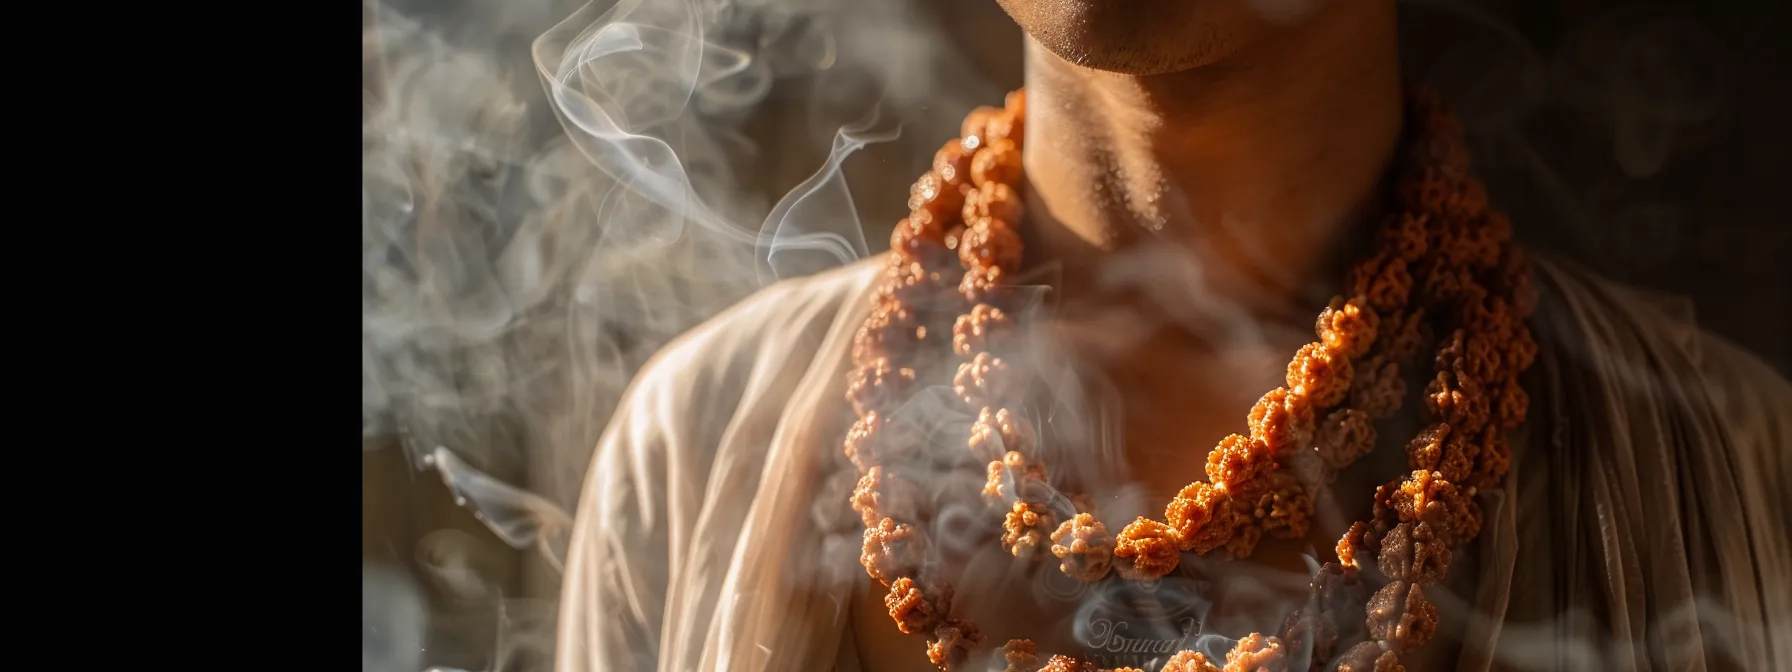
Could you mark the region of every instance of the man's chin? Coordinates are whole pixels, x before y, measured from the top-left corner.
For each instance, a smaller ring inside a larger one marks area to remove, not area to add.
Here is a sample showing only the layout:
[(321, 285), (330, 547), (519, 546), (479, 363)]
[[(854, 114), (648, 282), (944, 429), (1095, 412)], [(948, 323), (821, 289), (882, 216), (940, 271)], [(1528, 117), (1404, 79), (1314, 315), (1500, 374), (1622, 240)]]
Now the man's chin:
[(1218, 51), (1216, 42), (1204, 39), (1189, 39), (1178, 44), (1173, 48), (1151, 48), (1164, 46), (1127, 38), (1110, 38), (1106, 35), (1080, 34), (1036, 37), (1035, 41), (1046, 50), (1064, 60), (1080, 67), (1125, 75), (1138, 76), (1162, 75), (1189, 70), (1211, 62)]

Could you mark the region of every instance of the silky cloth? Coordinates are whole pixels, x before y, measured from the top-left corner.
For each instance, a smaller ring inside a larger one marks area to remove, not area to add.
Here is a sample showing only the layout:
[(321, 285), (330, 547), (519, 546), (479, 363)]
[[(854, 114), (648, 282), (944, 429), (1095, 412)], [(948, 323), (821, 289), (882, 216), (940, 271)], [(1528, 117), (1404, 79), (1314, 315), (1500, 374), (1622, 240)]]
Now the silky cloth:
[[(1530, 418), (1514, 442), (1513, 468), (1502, 491), (1480, 493), (1488, 517), (1476, 546), (1472, 604), (1441, 606), (1461, 639), (1456, 669), (1770, 669), (1792, 658), (1792, 544), (1787, 512), (1792, 476), (1792, 386), (1751, 355), (1698, 328), (1685, 304), (1616, 286), (1561, 263), (1542, 259), (1535, 265), (1541, 297), (1533, 323), (1541, 352), (1524, 382), (1533, 397)], [(557, 658), (559, 672), (643, 670), (858, 670), (847, 605), (868, 579), (857, 563), (859, 535), (826, 532), (831, 516), (853, 516), (834, 472), (850, 413), (842, 398), (851, 337), (864, 318), (883, 260), (877, 258), (771, 286), (676, 340), (641, 370), (598, 445), (577, 510), (562, 592)]]

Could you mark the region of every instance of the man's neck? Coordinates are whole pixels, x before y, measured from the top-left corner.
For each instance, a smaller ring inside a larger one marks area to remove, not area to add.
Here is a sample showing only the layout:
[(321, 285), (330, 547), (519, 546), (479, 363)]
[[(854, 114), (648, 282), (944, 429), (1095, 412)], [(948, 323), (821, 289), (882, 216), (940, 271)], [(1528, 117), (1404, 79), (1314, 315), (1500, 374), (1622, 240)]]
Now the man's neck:
[(1080, 68), (1028, 40), (1026, 59), (1027, 110), (1025, 165), (1029, 186), (1030, 258), (1060, 267), (1060, 299), (1066, 306), (1132, 304), (1133, 308), (1169, 310), (1172, 322), (1200, 322), (1224, 315), (1277, 316), (1310, 299), (1301, 294), (1311, 280), (1338, 270), (1341, 236), (1377, 212), (1380, 180), (1398, 142), (1403, 112), (1393, 3), (1325, 3), (1325, 9), (1206, 66), (1167, 75), (1129, 76)]

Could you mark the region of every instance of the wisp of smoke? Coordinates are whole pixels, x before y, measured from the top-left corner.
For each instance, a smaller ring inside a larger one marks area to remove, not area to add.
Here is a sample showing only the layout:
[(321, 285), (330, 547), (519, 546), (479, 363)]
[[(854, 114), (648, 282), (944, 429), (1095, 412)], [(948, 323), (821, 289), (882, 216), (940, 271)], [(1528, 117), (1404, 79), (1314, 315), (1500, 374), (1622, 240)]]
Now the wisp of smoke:
[[(963, 113), (910, 64), (932, 64), (938, 43), (904, 2), (863, 9), (829, 0), (601, 0), (580, 6), (567, 2), (363, 0), (363, 440), (368, 449), (399, 445), (417, 470), (433, 472), (506, 546), (539, 550), (544, 564), (557, 570), (589, 453), (636, 369), (672, 338), (767, 283), (861, 259), (870, 253), (845, 179), (844, 162), (868, 144), (893, 140), (902, 124)], [(426, 596), (442, 593), (491, 601), (499, 593), (465, 573), (441, 571), (476, 542), (418, 549), (432, 592), (388, 567), (371, 567), (364, 579), (367, 631), (363, 669), (418, 670), (427, 640), (461, 636), (429, 621)], [(786, 138), (777, 151), (814, 159), (815, 173), (778, 185), (766, 165), (791, 162), (756, 145), (746, 131), (780, 83), (816, 88), (790, 97), (808, 102), (799, 137)], [(548, 649), (552, 620), (526, 625), (513, 615), (499, 620), (495, 649), (479, 664), (494, 670), (525, 664), (517, 648)], [(552, 569), (530, 580), (549, 595), (558, 581)], [(927, 95), (936, 105), (917, 118), (915, 102)], [(511, 595), (495, 601), (499, 611), (517, 606)], [(873, 49), (841, 49), (855, 39)]]
[[(765, 284), (861, 259), (871, 253), (845, 176), (848, 158), (874, 143), (894, 140), (901, 125), (950, 129), (971, 105), (997, 100), (1009, 83), (984, 82), (952, 64), (953, 51), (916, 18), (914, 3), (831, 0), (598, 0), (580, 7), (564, 0), (364, 1), (363, 250), (363, 445), (396, 445), (482, 520), (499, 544), (537, 551), (549, 569), (532, 592), (551, 595), (589, 453), (636, 370), (669, 340)], [(363, 670), (420, 670), (429, 644), (485, 632), (490, 643), (464, 669), (504, 670), (537, 665), (551, 653), (553, 606), (508, 595), (474, 561), (483, 542), (463, 534), (430, 533), (416, 548), (417, 577), (379, 565), (364, 569)], [(1721, 114), (1715, 86), (1689, 76), (1650, 87), (1578, 87), (1588, 114), (1609, 116), (1625, 170), (1647, 176)], [(1146, 256), (1103, 281), (1156, 288), (1188, 311), (1168, 318), (1188, 324), (1223, 324), (1233, 332), (1205, 334), (1232, 343), (1266, 338), (1249, 319), (1203, 320), (1235, 310), (1200, 284), (1184, 258)], [(1047, 432), (1084, 439), (1087, 451), (1053, 458), (1080, 474), (1110, 464), (1121, 439), (1102, 413), (1046, 412)], [(806, 102), (797, 136), (770, 150), (756, 145), (749, 130), (781, 85), (811, 86), (791, 97)], [(1518, 117), (1541, 99), (1544, 77), (1526, 52), (1509, 91), (1475, 98), (1524, 102), (1507, 116)], [(977, 510), (944, 507), (937, 536), (948, 543), (986, 533), (992, 523)], [(939, 431), (961, 436), (968, 419), (950, 414), (941, 400), (922, 396), (905, 410)], [(1069, 409), (1097, 404), (1103, 396), (1086, 381), (1056, 378), (1046, 382)], [(784, 182), (769, 169), (782, 152), (799, 154), (817, 169)], [(977, 475), (946, 471), (935, 498), (978, 487)], [(1145, 511), (1142, 493), (1111, 492), (1109, 508)], [(853, 481), (834, 478), (816, 506), (838, 506)], [(1595, 30), (1574, 54), (1598, 52), (1622, 40)], [(1651, 95), (1680, 103), (1643, 115), (1629, 98)], [(1562, 80), (1601, 79), (1571, 60), (1557, 67)], [(1241, 577), (1271, 593), (1298, 575)], [(1724, 632), (1717, 609), (1701, 608), (1685, 617)], [(1629, 643), (1600, 643), (1575, 656), (1594, 662)], [(1060, 600), (1081, 587), (1041, 583), (1039, 599)], [(1262, 2), (1263, 8), (1296, 14), (1306, 2)], [(1211, 634), (1196, 645), (1216, 654), (1231, 643)], [(1652, 30), (1675, 29), (1672, 21), (1630, 18)]]

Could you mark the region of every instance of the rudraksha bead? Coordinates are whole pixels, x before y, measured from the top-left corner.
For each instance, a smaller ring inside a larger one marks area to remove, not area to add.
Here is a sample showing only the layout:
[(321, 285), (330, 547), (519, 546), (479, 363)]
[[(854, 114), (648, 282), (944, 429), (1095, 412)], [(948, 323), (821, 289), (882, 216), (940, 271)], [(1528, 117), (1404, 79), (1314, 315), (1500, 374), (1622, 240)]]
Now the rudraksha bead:
[(1165, 521), (1175, 530), (1182, 543), (1181, 550), (1190, 550), (1203, 555), (1224, 544), (1231, 536), (1230, 504), (1226, 491), (1204, 482), (1194, 482), (1184, 487), (1166, 508)]
[[(1248, 417), (1248, 423), (1252, 438), (1262, 442), (1271, 452), (1280, 454), (1309, 447), (1313, 438), (1314, 426), (1314, 416), (1313, 407), (1309, 397), (1301, 397), (1290, 393), (1288, 388), (1277, 388), (1265, 394), (1253, 407)], [(1292, 381), (1297, 375), (1296, 368), (1302, 361), (1297, 357), (1295, 363), (1291, 364), (1288, 376)], [(1331, 375), (1323, 370), (1319, 375)], [(1325, 365), (1315, 365), (1322, 370)]]
[(1053, 555), (1061, 560), (1060, 570), (1066, 575), (1081, 581), (1092, 582), (1100, 579), (1111, 570), (1115, 545), (1114, 540), (1101, 522), (1088, 513), (1081, 513), (1062, 523), (1051, 535)]
[(1140, 517), (1122, 530), (1116, 541), (1114, 569), (1126, 580), (1157, 579), (1175, 569), (1180, 560), (1179, 540), (1174, 529), (1163, 523)]

